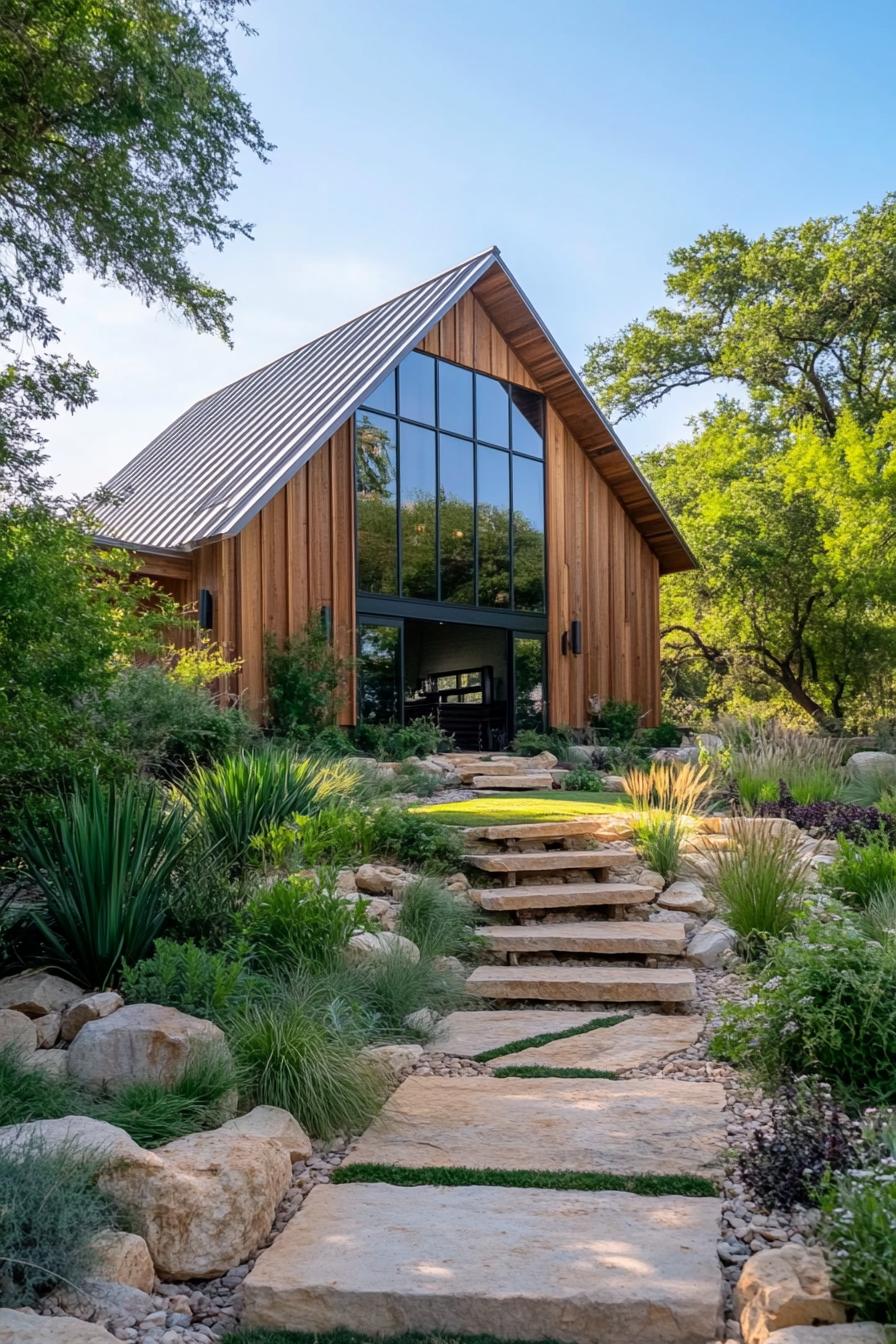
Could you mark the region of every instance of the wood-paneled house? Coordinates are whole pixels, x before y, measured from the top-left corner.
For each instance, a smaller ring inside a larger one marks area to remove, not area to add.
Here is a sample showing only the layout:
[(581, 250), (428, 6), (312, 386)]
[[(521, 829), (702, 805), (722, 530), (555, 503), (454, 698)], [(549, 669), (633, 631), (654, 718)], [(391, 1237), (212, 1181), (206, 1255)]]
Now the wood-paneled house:
[(198, 603), (201, 621), (244, 660), (239, 689), (256, 710), (264, 704), (264, 632), (280, 638), (319, 618), (327, 624), (338, 652), (357, 661), (342, 721), (436, 714), (464, 745), (500, 746), (516, 728), (540, 723), (584, 725), (592, 694), (638, 701), (652, 723), (659, 712), (658, 587), (662, 574), (692, 568), (693, 558), (655, 496), (494, 248), (432, 278), (200, 401), (149, 444), (109, 484), (118, 502), (102, 509), (103, 536), (132, 549), (141, 569), (183, 601)]

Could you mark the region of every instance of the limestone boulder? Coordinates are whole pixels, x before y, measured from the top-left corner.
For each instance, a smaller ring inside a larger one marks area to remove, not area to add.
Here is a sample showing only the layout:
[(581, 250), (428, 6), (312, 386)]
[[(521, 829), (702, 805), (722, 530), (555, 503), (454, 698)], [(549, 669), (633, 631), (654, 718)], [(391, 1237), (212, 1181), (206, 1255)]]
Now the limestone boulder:
[(336, 876), (335, 888), (338, 893), (344, 895), (353, 894), (357, 893), (357, 888), (354, 869), (350, 868), (344, 868), (339, 870)]
[(349, 940), (345, 950), (345, 959), (350, 966), (367, 965), (398, 953), (414, 964), (420, 960), (420, 953), (416, 944), (396, 933), (388, 931), (380, 932), (364, 932), (356, 934)]
[(653, 870), (646, 868), (642, 868), (634, 875), (634, 881), (639, 885), (648, 887), (661, 894), (666, 886), (665, 880), (661, 874)]
[(772, 1338), (772, 1344), (892, 1344), (893, 1334), (882, 1325), (869, 1322), (855, 1322), (846, 1324), (822, 1326), (794, 1326), (776, 1332)]
[(107, 1282), (130, 1286), (145, 1293), (152, 1293), (155, 1277), (154, 1265), (145, 1239), (134, 1233), (109, 1229), (97, 1234), (92, 1240), (91, 1246), (94, 1257), (94, 1276)]
[(366, 901), (366, 915), (368, 919), (375, 922), (384, 930), (393, 931), (397, 918), (397, 910), (389, 901), (381, 897), (368, 897)]
[(166, 1006), (149, 1004), (133, 1004), (121, 1008), (109, 1016), (87, 1022), (77, 1034), (68, 1052), (70, 1074), (88, 1087), (118, 1089), (135, 1082), (151, 1081), (172, 1084), (179, 1078), (196, 1051), (210, 1048), (226, 1050), (224, 1034), (215, 1024)]
[(781, 1248), (759, 1252), (745, 1263), (735, 1290), (735, 1302), (739, 1315), (744, 1344), (765, 1344), (777, 1332), (787, 1327), (838, 1324), (845, 1321), (845, 1308), (833, 1298), (829, 1273), (822, 1252), (818, 1249), (789, 1243)]
[(38, 1049), (51, 1049), (59, 1040), (61, 1028), (61, 1013), (57, 1010), (33, 1019), (37, 1037)]
[(427, 1037), (431, 1036), (437, 1029), (441, 1020), (439, 1015), (431, 1008), (423, 1007), (407, 1015), (403, 1021), (403, 1025), (410, 1030), (417, 1032)]
[(405, 872), (400, 868), (389, 865), (373, 864), (368, 863), (361, 866), (355, 872), (355, 879), (356, 889), (364, 894), (377, 895), (391, 894), (395, 880), (406, 876)]
[(594, 748), (590, 746), (573, 744), (568, 749), (568, 753), (570, 761), (577, 765), (583, 764), (589, 766), (593, 765), (594, 759)]
[(47, 1305), (60, 1308), (62, 1311), (83, 1317), (89, 1317), (98, 1324), (115, 1331), (121, 1326), (127, 1327), (143, 1320), (155, 1310), (155, 1305), (149, 1293), (131, 1285), (101, 1279), (89, 1278), (78, 1288), (62, 1287), (47, 1299)]
[(602, 777), (603, 790), (607, 792), (625, 792), (625, 782), (623, 777), (613, 774), (604, 774)]
[(722, 751), (724, 744), (722, 738), (716, 734), (710, 733), (698, 733), (695, 738), (696, 744), (704, 752), (710, 755), (715, 755)]
[(22, 1012), (12, 1009), (0, 1009), (0, 1049), (10, 1047), (20, 1055), (28, 1055), (37, 1050), (38, 1042), (36, 1029), (32, 1020)]
[(710, 920), (698, 930), (688, 944), (687, 953), (689, 959), (705, 967), (713, 968), (721, 965), (733, 951), (738, 937), (731, 928), (721, 919), (716, 918)]
[(30, 1017), (39, 1017), (53, 1011), (61, 1011), (71, 1003), (83, 996), (83, 990), (66, 979), (43, 971), (30, 971), (0, 980), (0, 1008), (11, 1009), (21, 1012)]
[(848, 771), (854, 779), (873, 779), (878, 778), (896, 781), (896, 754), (883, 751), (860, 751), (855, 753), (848, 759), (847, 766)]
[(124, 1006), (124, 1001), (121, 995), (113, 991), (107, 991), (86, 996), (77, 1000), (66, 1008), (62, 1014), (60, 1032), (62, 1039), (67, 1042), (73, 1041), (83, 1026), (92, 1021), (107, 1017)]
[(66, 1077), (68, 1073), (68, 1051), (52, 1049), (54, 1050), (39, 1050), (33, 1053), (22, 1056), (21, 1062), (26, 1068), (53, 1078), (60, 1079)]
[(651, 759), (662, 762), (670, 762), (695, 765), (699, 762), (700, 750), (698, 746), (684, 746), (678, 747), (659, 748), (651, 753)]
[(31, 1312), (0, 1308), (0, 1344), (117, 1344), (116, 1338), (100, 1325), (67, 1316), (44, 1316)]
[(311, 1140), (290, 1112), (276, 1106), (258, 1106), (245, 1114), (225, 1122), (221, 1130), (272, 1140), (286, 1150), (292, 1162), (304, 1161), (311, 1157), (314, 1149)]
[(680, 880), (671, 884), (658, 898), (657, 904), (664, 909), (681, 912), (682, 911), (702, 915), (711, 914), (714, 908), (712, 902), (704, 895), (702, 887), (698, 882), (687, 880)]
[(370, 1061), (390, 1083), (398, 1083), (406, 1072), (411, 1069), (423, 1053), (423, 1046), (407, 1043), (398, 1043), (378, 1046), (369, 1046), (362, 1049), (360, 1053), (362, 1057)]

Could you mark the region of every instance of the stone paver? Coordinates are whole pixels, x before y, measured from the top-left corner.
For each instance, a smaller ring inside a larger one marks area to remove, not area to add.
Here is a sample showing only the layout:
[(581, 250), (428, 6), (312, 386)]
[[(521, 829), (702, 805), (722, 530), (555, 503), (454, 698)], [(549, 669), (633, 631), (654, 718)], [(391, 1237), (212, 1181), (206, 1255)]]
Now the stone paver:
[(520, 1009), (496, 1009), (490, 1010), (457, 1011), (448, 1015), (440, 1022), (430, 1048), (455, 1056), (471, 1057), (528, 1037), (561, 1031), (585, 1025), (599, 1015), (580, 1010)]
[(714, 1083), (684, 1083), (655, 1078), (624, 1081), (597, 1079), (455, 1077), (409, 1077), (388, 1100), (381, 1112), (350, 1152), (344, 1165), (383, 1163), (416, 1168), (465, 1166), (478, 1169), (607, 1172), (615, 1174), (718, 1175), (727, 1132), (722, 1114), (725, 1100), (723, 1087)]
[(273, 1245), (262, 1253), (244, 1284), (244, 1326), (315, 1332), (342, 1328), (385, 1337), (410, 1331), (493, 1335), (502, 1339), (557, 1340), (572, 1344), (701, 1344), (714, 1337), (721, 1293), (715, 1244), (721, 1205), (716, 1199), (646, 1198), (628, 1194), (477, 1187), (403, 1187), (373, 1184), (318, 1185)]
[(697, 1016), (649, 1014), (638, 1014), (626, 1022), (519, 1051), (496, 1060), (495, 1065), (546, 1066), (556, 1068), (585, 1068), (621, 1072), (641, 1067), (688, 1048), (698, 1040), (703, 1028), (703, 1020)]

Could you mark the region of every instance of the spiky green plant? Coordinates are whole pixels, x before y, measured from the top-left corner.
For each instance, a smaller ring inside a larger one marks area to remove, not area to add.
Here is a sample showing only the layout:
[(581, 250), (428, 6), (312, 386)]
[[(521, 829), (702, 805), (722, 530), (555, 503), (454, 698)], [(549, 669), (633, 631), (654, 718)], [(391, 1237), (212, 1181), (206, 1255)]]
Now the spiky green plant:
[(103, 785), (95, 778), (84, 787), (76, 786), (69, 797), (61, 799), (55, 814), (24, 818), (20, 851), (26, 870), (44, 897), (32, 916), (57, 963), (83, 985), (105, 988), (115, 980), (124, 961), (135, 962), (148, 954), (166, 919), (165, 902), (173, 874), (188, 841), (187, 819), (180, 805), (167, 804), (157, 789), (132, 780)]
[(838, 842), (839, 854), (833, 863), (825, 867), (822, 875), (824, 886), (837, 895), (847, 904), (857, 909), (864, 909), (880, 894), (896, 888), (896, 848), (892, 847), (887, 836), (882, 833), (875, 837), (869, 837), (867, 843), (860, 845), (841, 836)]
[(681, 850), (689, 825), (689, 818), (702, 811), (714, 783), (714, 773), (709, 765), (653, 761), (647, 769), (631, 769), (624, 778), (624, 787), (631, 799), (636, 816), (634, 827), (635, 842), (642, 859), (668, 881), (674, 878), (679, 870)]
[(95, 1102), (91, 1112), (99, 1118), (124, 1130), (142, 1147), (151, 1149), (192, 1133), (218, 1127), (233, 1114), (237, 1085), (237, 1075), (228, 1053), (222, 1049), (210, 1046), (194, 1053), (180, 1077), (173, 1083), (164, 1085), (154, 1081), (137, 1082)]
[(747, 739), (740, 737), (730, 749), (730, 773), (741, 801), (748, 808), (777, 799), (782, 783), (797, 804), (834, 800), (840, 795), (844, 780), (842, 767), (843, 745), (839, 739), (790, 730), (770, 721), (766, 724), (751, 723)]
[(397, 931), (415, 943), (426, 957), (449, 956), (470, 957), (480, 944), (475, 925), (482, 923), (482, 914), (469, 901), (444, 887), (438, 879), (421, 875), (405, 888), (397, 923)]
[(760, 955), (767, 941), (790, 932), (796, 923), (808, 882), (809, 868), (800, 846), (800, 836), (789, 830), (776, 831), (745, 818), (734, 822), (728, 837), (727, 848), (713, 852), (707, 888), (716, 901), (720, 912), (737, 935), (742, 952), (748, 956)]

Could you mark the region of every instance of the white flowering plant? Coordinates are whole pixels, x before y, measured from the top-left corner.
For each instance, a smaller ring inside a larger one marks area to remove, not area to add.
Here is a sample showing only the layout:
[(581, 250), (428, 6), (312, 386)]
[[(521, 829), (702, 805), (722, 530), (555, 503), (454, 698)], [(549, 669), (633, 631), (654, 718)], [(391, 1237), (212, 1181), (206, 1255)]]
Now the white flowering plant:
[(829, 1177), (822, 1200), (822, 1218), (819, 1235), (830, 1265), (833, 1284), (838, 1295), (853, 1308), (861, 1319), (890, 1323), (896, 1322), (896, 1113), (870, 1115), (856, 1157), (856, 1165)]

